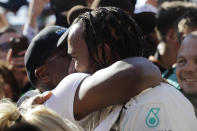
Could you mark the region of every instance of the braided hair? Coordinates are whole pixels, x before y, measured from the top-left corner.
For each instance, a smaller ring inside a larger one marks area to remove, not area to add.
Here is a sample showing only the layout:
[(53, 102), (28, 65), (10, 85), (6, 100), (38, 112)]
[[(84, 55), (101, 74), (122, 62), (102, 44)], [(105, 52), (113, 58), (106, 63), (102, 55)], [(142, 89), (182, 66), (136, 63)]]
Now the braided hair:
[[(133, 18), (126, 13), (122, 10), (118, 8), (114, 7), (101, 7), (97, 9), (96, 9), (91, 12), (87, 12), (76, 18), (73, 24), (80, 23), (82, 23), (83, 29), (83, 35), (84, 39), (86, 42), (88, 49), (90, 57), (95, 64), (96, 64), (96, 68), (99, 69), (109, 66), (109, 64), (113, 64), (108, 62), (109, 60), (106, 59), (106, 53), (104, 49), (105, 44), (106, 44), (110, 47), (111, 51), (111, 56), (113, 56), (113, 62), (117, 61), (118, 60), (133, 56), (142, 56), (142, 49), (144, 43), (144, 39), (142, 34)], [(99, 58), (98, 53), (98, 48), (100, 45), (102, 52), (102, 58)]]

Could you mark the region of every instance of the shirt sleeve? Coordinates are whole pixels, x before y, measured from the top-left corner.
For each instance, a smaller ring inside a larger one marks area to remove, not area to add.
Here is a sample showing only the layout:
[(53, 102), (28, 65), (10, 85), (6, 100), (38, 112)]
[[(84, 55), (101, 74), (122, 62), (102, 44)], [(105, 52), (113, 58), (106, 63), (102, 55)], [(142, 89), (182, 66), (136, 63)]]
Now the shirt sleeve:
[(55, 111), (58, 115), (64, 119), (67, 119), (73, 122), (76, 122), (74, 118), (73, 110), (73, 106), (75, 94), (77, 89), (79, 85), (89, 74), (81, 73), (74, 73), (64, 78), (59, 84), (52, 92), (52, 95), (49, 100), (48, 100), (43, 104), (47, 107)]

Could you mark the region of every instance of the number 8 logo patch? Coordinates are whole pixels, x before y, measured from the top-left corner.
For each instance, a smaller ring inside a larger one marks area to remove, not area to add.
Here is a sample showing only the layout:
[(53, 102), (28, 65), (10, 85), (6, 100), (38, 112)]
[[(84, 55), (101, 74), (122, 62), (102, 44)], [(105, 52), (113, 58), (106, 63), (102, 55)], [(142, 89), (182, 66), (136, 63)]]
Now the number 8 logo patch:
[(156, 127), (157, 127), (159, 123), (159, 119), (157, 115), (158, 115), (160, 108), (151, 108), (146, 118), (146, 125), (151, 128)]

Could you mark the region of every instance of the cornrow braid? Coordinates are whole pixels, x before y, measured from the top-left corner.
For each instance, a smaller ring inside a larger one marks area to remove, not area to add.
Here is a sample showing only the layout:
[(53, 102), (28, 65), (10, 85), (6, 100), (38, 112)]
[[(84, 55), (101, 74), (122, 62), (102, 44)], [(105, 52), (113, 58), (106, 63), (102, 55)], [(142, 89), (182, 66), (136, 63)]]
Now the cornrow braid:
[[(106, 53), (104, 49), (105, 44), (106, 44), (110, 47), (113, 58), (112, 58), (114, 62), (118, 60), (128, 58), (126, 57), (138, 56), (142, 56), (142, 55), (144, 40), (143, 36), (139, 28), (133, 18), (120, 9), (115, 7), (101, 7), (97, 9), (87, 13), (83, 14), (76, 19), (73, 24), (80, 23), (82, 23), (83, 29), (83, 36), (87, 44), (88, 49), (90, 57), (96, 64), (96, 68), (99, 69), (109, 66), (109, 60), (106, 59)], [(98, 51), (98, 46), (100, 46), (102, 50), (102, 58), (100, 59), (99, 60)]]

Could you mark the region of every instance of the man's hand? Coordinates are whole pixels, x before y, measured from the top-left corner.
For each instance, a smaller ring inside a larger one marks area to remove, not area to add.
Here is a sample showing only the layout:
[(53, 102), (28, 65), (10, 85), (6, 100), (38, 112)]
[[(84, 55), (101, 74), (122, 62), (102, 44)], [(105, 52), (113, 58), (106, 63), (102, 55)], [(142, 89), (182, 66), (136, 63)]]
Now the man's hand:
[(26, 73), (24, 61), (24, 57), (26, 50), (24, 50), (18, 53), (19, 57), (13, 57), (13, 51), (14, 50), (10, 49), (7, 54), (6, 60), (10, 67), (13, 72), (16, 79), (19, 84), (19, 85), (21, 88), (24, 87), (25, 83), (26, 84), (28, 80)]
[(28, 12), (29, 16), (29, 20), (27, 21), (29, 21), (29, 25), (33, 28), (36, 28), (36, 20), (39, 14), (43, 11), (44, 7), (49, 1), (50, 0), (31, 0), (29, 6)]
[(26, 50), (24, 50), (18, 53), (19, 57), (13, 57), (13, 50), (11, 49), (9, 49), (6, 60), (7, 60), (7, 61), (9, 65), (9, 67), (10, 65), (12, 69), (15, 70), (25, 71), (24, 58), (24, 57)]
[(44, 103), (51, 97), (52, 93), (51, 91), (44, 93), (40, 95), (38, 95), (33, 98), (32, 99), (32, 105), (43, 104)]

